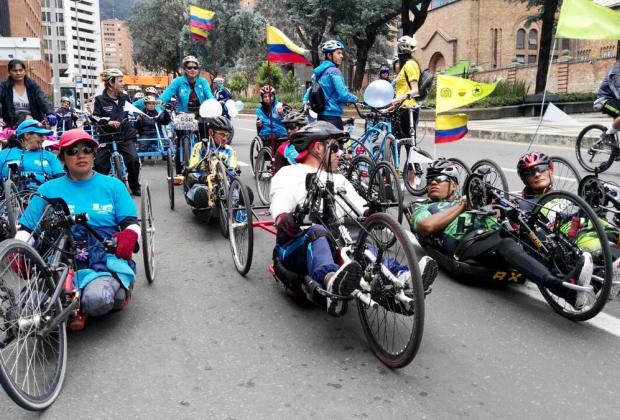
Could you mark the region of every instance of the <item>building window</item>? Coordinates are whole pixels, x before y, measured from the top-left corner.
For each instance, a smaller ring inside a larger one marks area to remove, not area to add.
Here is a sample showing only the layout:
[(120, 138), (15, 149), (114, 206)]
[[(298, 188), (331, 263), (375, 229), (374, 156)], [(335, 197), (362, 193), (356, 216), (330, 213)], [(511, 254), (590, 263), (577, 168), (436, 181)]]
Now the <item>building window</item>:
[(517, 63), (522, 64), (526, 63), (525, 62), (525, 56), (523, 55), (516, 55)]
[(527, 60), (528, 64), (535, 64), (537, 61), (537, 56), (535, 55), (528, 55)]
[(524, 29), (520, 29), (517, 31), (516, 38), (516, 48), (517, 50), (521, 50), (525, 48), (525, 37), (526, 33)]
[(536, 29), (532, 29), (529, 31), (528, 38), (528, 45), (529, 49), (537, 49), (538, 47), (538, 33)]

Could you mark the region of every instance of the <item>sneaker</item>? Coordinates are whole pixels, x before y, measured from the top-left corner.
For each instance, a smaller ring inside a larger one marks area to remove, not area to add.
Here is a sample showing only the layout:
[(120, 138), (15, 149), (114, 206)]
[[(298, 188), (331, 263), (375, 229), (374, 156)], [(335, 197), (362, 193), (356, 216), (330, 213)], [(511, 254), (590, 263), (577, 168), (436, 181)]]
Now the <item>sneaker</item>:
[(616, 144), (616, 133), (612, 133), (610, 134), (606, 133), (602, 135), (601, 138), (603, 140), (604, 144), (609, 145), (615, 146)]
[(75, 332), (83, 330), (85, 327), (86, 321), (88, 317), (87, 314), (80, 310), (77, 313), (70, 321), (68, 326), (69, 330)]
[[(340, 267), (338, 271), (332, 272), (326, 274), (324, 283), (328, 292), (343, 296), (348, 296), (359, 287), (359, 282), (362, 276), (363, 270), (360, 264), (355, 261), (352, 261)], [(345, 302), (339, 299), (331, 299), (327, 298), (327, 307), (328, 313), (341, 315), (342, 307), (345, 306)]]
[[(563, 281), (585, 287), (590, 286), (591, 278), (593, 271), (593, 263), (591, 254), (587, 252), (584, 252), (573, 270), (565, 277)], [(574, 310), (580, 310), (586, 304), (587, 296), (587, 292), (570, 290), (570, 292), (566, 296), (566, 301), (573, 306)]]
[(194, 207), (199, 208), (207, 208), (209, 204), (209, 200), (208, 191), (204, 188), (198, 188), (194, 195)]
[(429, 294), (432, 290), (431, 287), (436, 278), (438, 274), (438, 264), (434, 259), (429, 256), (425, 256), (420, 259), (419, 263), (419, 267), (422, 277), (423, 286), (425, 294)]
[(140, 197), (141, 196), (141, 192), (140, 188), (137, 188), (132, 190), (132, 194), (137, 197)]
[(608, 297), (608, 301), (614, 300), (617, 296), (620, 291), (620, 257), (614, 261), (612, 266), (613, 268), (612, 272), (613, 274), (612, 279), (612, 283), (610, 291)]

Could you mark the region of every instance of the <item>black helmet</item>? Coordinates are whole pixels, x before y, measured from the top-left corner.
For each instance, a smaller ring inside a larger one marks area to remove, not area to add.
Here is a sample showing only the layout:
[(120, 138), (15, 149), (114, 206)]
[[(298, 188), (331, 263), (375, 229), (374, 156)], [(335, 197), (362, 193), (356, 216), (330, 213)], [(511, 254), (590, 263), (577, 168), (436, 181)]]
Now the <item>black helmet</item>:
[(297, 127), (305, 126), (308, 122), (307, 117), (303, 114), (299, 112), (295, 111), (291, 111), (286, 114), (282, 120), (282, 124), (288, 129), (293, 129)]
[(458, 183), (459, 175), (458, 169), (456, 165), (450, 161), (446, 159), (439, 159), (432, 163), (427, 169), (426, 179), (430, 179), (442, 175), (450, 177), (454, 182)]
[(317, 121), (305, 126), (295, 133), (290, 136), (290, 143), (293, 144), (297, 152), (300, 153), (305, 150), (313, 141), (317, 140), (322, 141), (334, 138), (340, 141), (349, 135), (348, 134), (329, 123), (324, 121)]
[(222, 116), (217, 116), (219, 117), (207, 118), (205, 120), (208, 128), (216, 130), (221, 130), (229, 132), (232, 132), (232, 126), (230, 122), (226, 117)]

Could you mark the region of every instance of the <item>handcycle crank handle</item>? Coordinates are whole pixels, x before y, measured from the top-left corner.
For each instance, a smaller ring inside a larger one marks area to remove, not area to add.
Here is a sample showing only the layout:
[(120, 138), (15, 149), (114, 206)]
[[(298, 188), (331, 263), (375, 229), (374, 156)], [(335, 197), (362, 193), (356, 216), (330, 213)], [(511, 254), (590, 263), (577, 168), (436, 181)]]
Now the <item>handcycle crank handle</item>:
[(112, 253), (116, 250), (118, 243), (116, 238), (105, 239), (102, 235), (97, 232), (93, 227), (88, 224), (89, 217), (87, 213), (79, 213), (70, 217), (74, 224), (78, 224), (82, 226), (100, 242), (101, 242), (105, 251)]

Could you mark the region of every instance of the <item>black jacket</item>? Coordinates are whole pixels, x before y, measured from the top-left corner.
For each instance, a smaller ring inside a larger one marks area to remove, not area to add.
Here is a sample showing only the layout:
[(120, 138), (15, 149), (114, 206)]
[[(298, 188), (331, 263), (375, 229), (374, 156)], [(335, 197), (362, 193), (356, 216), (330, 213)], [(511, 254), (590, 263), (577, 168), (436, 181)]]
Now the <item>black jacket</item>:
[[(119, 94), (116, 101), (109, 96), (105, 90), (102, 94), (95, 97), (93, 115), (96, 117), (106, 117), (113, 121), (117, 121), (121, 122), (120, 131), (121, 135), (119, 140), (135, 140), (137, 136), (136, 130), (132, 127), (131, 123), (127, 118), (128, 112), (124, 110), (125, 103), (131, 103), (129, 96), (125, 94)], [(118, 131), (107, 125), (107, 123), (97, 124), (100, 132), (104, 135), (101, 141), (110, 141), (109, 136), (105, 136), (106, 133), (114, 133)]]
[[(53, 113), (52, 105), (46, 99), (45, 95), (36, 82), (26, 76), (25, 81), (26, 89), (31, 113), (34, 119), (38, 121), (44, 120), (47, 114)], [(13, 103), (13, 89), (14, 83), (11, 77), (0, 84), (0, 110), (2, 118), (8, 126), (14, 126), (17, 120)]]
[(56, 114), (58, 118), (57, 129), (63, 131), (78, 127), (77, 126), (77, 122), (78, 116), (73, 108), (67, 109), (61, 107), (56, 110)]
[(139, 115), (135, 123), (135, 127), (138, 133), (141, 138), (153, 138), (157, 137), (157, 130), (156, 125), (157, 123), (160, 127), (168, 124), (172, 121), (169, 112), (165, 109), (158, 117), (158, 111), (154, 110), (151, 111), (145, 110), (144, 113), (153, 118), (149, 118)]

